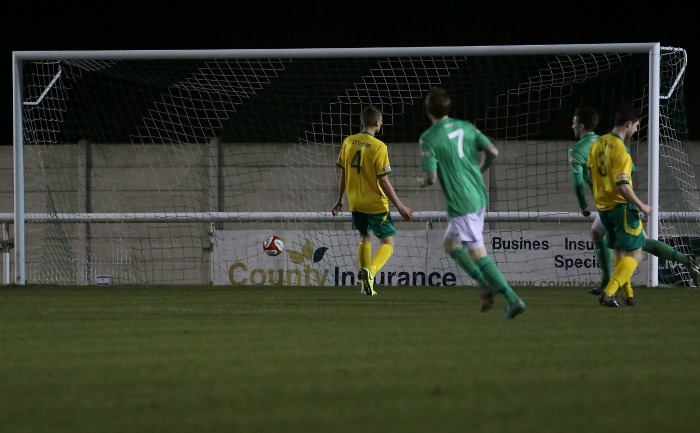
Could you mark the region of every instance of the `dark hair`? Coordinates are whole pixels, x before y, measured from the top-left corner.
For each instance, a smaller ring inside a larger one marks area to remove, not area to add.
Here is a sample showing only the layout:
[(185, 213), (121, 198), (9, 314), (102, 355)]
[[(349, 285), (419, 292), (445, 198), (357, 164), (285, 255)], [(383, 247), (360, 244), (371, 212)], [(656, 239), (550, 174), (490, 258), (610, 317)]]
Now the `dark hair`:
[(451, 99), (449, 94), (445, 89), (435, 86), (431, 88), (426, 97), (425, 106), (427, 113), (436, 118), (441, 118), (447, 115), (451, 108)]
[(376, 126), (379, 119), (381, 115), (381, 111), (376, 107), (372, 105), (368, 105), (363, 108), (361, 116), (362, 125), (366, 127), (371, 126)]
[(632, 122), (636, 122), (640, 120), (638, 113), (628, 104), (623, 104), (618, 110), (615, 117), (615, 126), (624, 126), (625, 123), (630, 121)]
[(574, 116), (576, 117), (578, 122), (583, 125), (584, 129), (587, 131), (594, 131), (598, 127), (599, 119), (599, 114), (597, 110), (591, 107), (580, 107), (574, 112)]

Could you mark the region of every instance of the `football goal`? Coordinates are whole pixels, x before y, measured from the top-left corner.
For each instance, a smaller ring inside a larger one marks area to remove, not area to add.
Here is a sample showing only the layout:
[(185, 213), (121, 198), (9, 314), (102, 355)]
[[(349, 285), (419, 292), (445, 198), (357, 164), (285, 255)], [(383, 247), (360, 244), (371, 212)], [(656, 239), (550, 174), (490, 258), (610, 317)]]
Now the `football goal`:
[[(378, 284), (468, 286), (474, 283), (441, 251), (446, 215), (439, 184), (420, 189), (415, 179), (422, 175), (417, 140), (429, 124), (423, 109), (425, 93), (434, 85), (446, 87), (453, 96), (453, 116), (468, 119), (493, 140), (501, 152), (496, 163), (485, 175), (490, 197), (485, 229), (487, 249), (513, 285), (596, 285), (600, 273), (588, 232), (594, 217), (582, 217), (570, 183), (567, 150), (575, 141), (571, 128), (574, 109), (584, 105), (597, 108), (601, 115), (600, 134), (610, 131), (617, 107), (626, 102), (643, 114), (639, 132), (628, 145), (636, 164), (635, 189), (657, 212), (645, 223), (648, 236), (665, 240), (684, 253), (700, 252), (700, 202), (694, 168), (688, 158), (683, 90), (686, 50), (652, 43), (574, 45), (161, 51), (74, 51), (13, 53), (14, 120), (13, 189), (0, 191), (14, 207), (2, 206), (4, 277), (15, 284), (206, 284), (351, 286), (357, 284), (357, 238), (348, 211), (334, 218), (329, 211), (336, 198), (339, 171), (335, 163), (344, 136), (359, 132), (361, 107), (373, 103), (383, 112), (384, 126), (378, 138), (387, 143), (392, 168), (390, 179), (401, 199), (415, 211), (414, 221), (406, 222), (391, 208), (397, 231), (395, 253), (377, 278)], [(684, 267), (647, 256), (632, 280), (639, 285), (691, 285)], [(285, 251), (274, 258), (263, 253), (262, 242), (272, 234), (283, 239)]]

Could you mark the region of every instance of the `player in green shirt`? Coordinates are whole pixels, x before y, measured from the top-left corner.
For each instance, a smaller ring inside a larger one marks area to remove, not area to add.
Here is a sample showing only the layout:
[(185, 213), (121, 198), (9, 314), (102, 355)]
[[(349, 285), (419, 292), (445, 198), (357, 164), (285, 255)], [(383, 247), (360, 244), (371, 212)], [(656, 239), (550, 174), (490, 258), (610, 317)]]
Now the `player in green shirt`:
[[(575, 137), (580, 140), (569, 149), (568, 154), (572, 185), (578, 201), (581, 214), (586, 217), (591, 216), (585, 194), (585, 184), (592, 188), (592, 181), (587, 166), (588, 157), (592, 143), (599, 137), (595, 132), (599, 122), (599, 116), (598, 111), (590, 107), (581, 107), (574, 112), (572, 127)], [(601, 273), (601, 284), (588, 292), (599, 295), (610, 279), (611, 271), (611, 251), (607, 246), (605, 238), (605, 228), (597, 214), (590, 232)]]
[[(420, 137), (422, 167), (425, 175), (421, 186), (432, 185), (439, 179), (447, 206), (448, 222), (443, 244), (445, 252), (476, 281), (481, 290), (482, 312), (489, 310), (493, 304), (493, 288), (507, 299), (504, 318), (511, 319), (525, 311), (526, 306), (510, 286), (496, 265), (487, 254), (483, 238), (483, 227), (488, 199), (482, 173), (487, 170), (498, 155), (498, 151), (494, 144), (470, 122), (448, 117), (452, 100), (444, 88), (432, 87), (425, 100), (426, 114), (433, 124)], [(485, 154), (484, 162), (480, 164), (480, 152)]]

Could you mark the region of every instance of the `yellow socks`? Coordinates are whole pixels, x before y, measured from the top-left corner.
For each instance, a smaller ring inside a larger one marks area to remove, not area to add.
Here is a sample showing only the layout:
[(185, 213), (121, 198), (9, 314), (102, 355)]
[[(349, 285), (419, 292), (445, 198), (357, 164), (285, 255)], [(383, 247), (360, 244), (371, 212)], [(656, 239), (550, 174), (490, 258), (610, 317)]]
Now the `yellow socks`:
[(393, 246), (386, 244), (382, 244), (378, 249), (371, 261), (369, 268), (372, 275), (376, 275), (378, 271), (382, 268), (393, 254)]
[(638, 265), (637, 261), (631, 257), (624, 257), (616, 260), (614, 270), (610, 281), (605, 289), (605, 296), (614, 296), (617, 291), (620, 287), (624, 287), (625, 283), (631, 281), (631, 278)]
[(357, 254), (359, 261), (359, 268), (361, 269), (366, 267), (370, 264), (371, 260), (371, 243), (366, 242), (362, 243), (358, 243)]

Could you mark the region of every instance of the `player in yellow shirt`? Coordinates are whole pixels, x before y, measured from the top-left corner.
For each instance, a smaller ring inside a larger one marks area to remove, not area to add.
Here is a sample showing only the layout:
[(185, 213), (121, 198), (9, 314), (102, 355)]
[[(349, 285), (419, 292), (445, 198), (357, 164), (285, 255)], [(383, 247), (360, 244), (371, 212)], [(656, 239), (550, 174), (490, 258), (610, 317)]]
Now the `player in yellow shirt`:
[(588, 160), (588, 165), (592, 179), (594, 197), (599, 214), (607, 233), (609, 246), (614, 250), (615, 264), (612, 276), (599, 299), (601, 304), (616, 308), (620, 306), (615, 297), (616, 292), (629, 281), (642, 258), (642, 248), (645, 242), (644, 230), (640, 212), (650, 216), (652, 208), (640, 200), (633, 189), (632, 180), (633, 161), (624, 142), (637, 132), (639, 125), (639, 117), (631, 107), (623, 106), (618, 110), (612, 132), (599, 137), (592, 145)]
[[(581, 107), (575, 111), (572, 126), (575, 136), (580, 140), (569, 149), (569, 160), (572, 182), (580, 207), (581, 213), (585, 216), (591, 216), (585, 197), (584, 184), (589, 185), (592, 189), (592, 183), (588, 169), (587, 164), (591, 146), (598, 137), (594, 131), (598, 124), (599, 116), (597, 110), (589, 107)], [(678, 263), (684, 265), (694, 284), (700, 288), (700, 256), (685, 254), (662, 241), (648, 238), (645, 233), (645, 241), (643, 250), (664, 260)], [(600, 219), (597, 214), (591, 228), (591, 235), (601, 272), (601, 283), (587, 292), (599, 296), (609, 281), (611, 273), (611, 255), (605, 237), (605, 228)], [(623, 286), (623, 293), (626, 305), (630, 306), (634, 305), (634, 292), (630, 281)], [(636, 171), (633, 163), (632, 174)]]
[[(374, 135), (381, 130), (383, 120), (382, 113), (374, 106), (370, 105), (363, 108), (361, 116), (363, 129), (360, 133), (348, 136), (343, 142), (336, 164), (341, 170), (337, 199), (331, 210), (335, 217), (343, 208), (343, 195), (347, 192), (349, 208), (352, 214), (352, 226), (359, 232), (360, 236), (357, 252), (360, 270), (358, 276), (361, 286), (361, 293), (370, 296), (376, 295), (374, 288), (374, 277), (393, 254), (395, 229), (389, 210), (389, 200), (394, 204), (405, 221), (412, 220), (412, 210), (400, 201), (388, 177), (391, 170), (387, 146)], [(372, 258), (371, 233), (378, 238), (380, 246)]]

